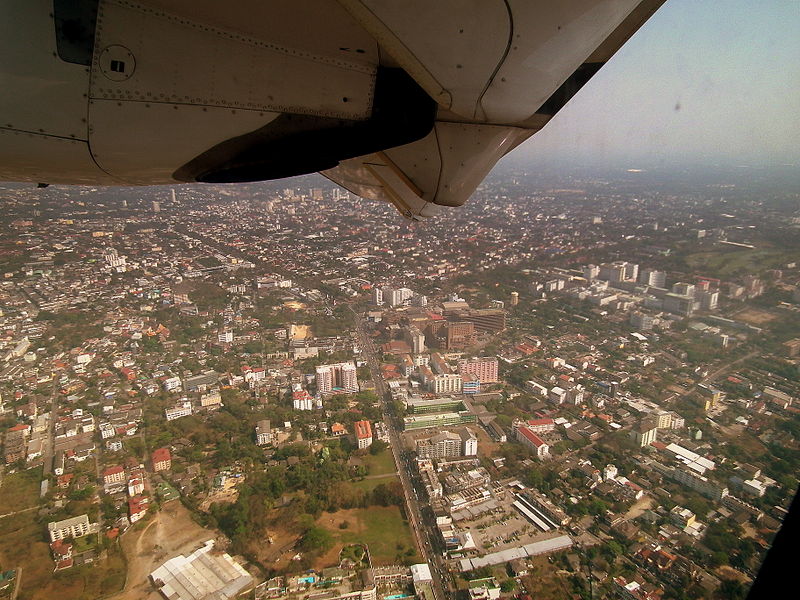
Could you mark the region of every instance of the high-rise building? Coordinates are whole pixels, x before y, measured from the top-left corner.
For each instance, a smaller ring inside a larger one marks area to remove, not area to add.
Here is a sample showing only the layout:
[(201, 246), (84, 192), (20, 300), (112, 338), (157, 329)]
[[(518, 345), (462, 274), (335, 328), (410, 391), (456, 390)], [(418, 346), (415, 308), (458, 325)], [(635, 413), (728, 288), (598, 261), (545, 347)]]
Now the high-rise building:
[(461, 393), (463, 386), (463, 380), (461, 375), (453, 374), (437, 374), (439, 375), (434, 375), (429, 384), (429, 389), (436, 394)]
[(481, 383), (479, 378), (475, 375), (467, 373), (462, 374), (462, 394), (469, 395), (476, 394), (480, 393), (480, 389)]
[(470, 322), (447, 322), (439, 332), (440, 340), (439, 345), (449, 350), (466, 348), (476, 343), (475, 325)]
[(396, 289), (389, 287), (384, 287), (382, 291), (383, 295), (383, 300), (392, 307), (408, 305), (414, 295), (413, 291), (408, 288), (400, 288)]
[(648, 314), (636, 311), (636, 312), (631, 313), (630, 320), (631, 325), (635, 328), (641, 330), (651, 330), (654, 325), (654, 318)]
[(519, 293), (515, 291), (512, 291), (510, 295), (511, 296), (510, 303), (511, 306), (517, 306), (519, 303)]
[(655, 422), (643, 421), (636, 426), (631, 433), (631, 436), (635, 444), (639, 447), (645, 447), (657, 439), (657, 427)]
[(351, 362), (340, 363), (320, 366), (316, 368), (316, 383), (318, 392), (322, 394), (337, 393), (337, 392), (350, 393), (358, 391), (357, 375), (355, 365)]
[(417, 455), (421, 458), (426, 459), (431, 459), (450, 458), (457, 457), (462, 455), (462, 440), (461, 436), (455, 433), (444, 430), (428, 438), (417, 439), (415, 443)]
[(717, 291), (700, 291), (696, 293), (696, 298), (700, 300), (700, 305), (703, 310), (707, 310), (709, 311), (716, 310), (718, 306), (719, 292)]
[(597, 278), (612, 283), (617, 283), (625, 281), (636, 281), (638, 276), (638, 264), (631, 263), (624, 261), (616, 261), (611, 263), (607, 263), (600, 265)]
[(505, 329), (506, 325), (506, 312), (501, 309), (471, 309), (458, 314), (458, 320), (464, 322), (473, 323), (476, 330), (481, 331), (497, 332)]
[(663, 309), (668, 312), (684, 316), (691, 316), (694, 310), (694, 302), (692, 297), (671, 293), (669, 293), (664, 296), (663, 303)]
[(406, 337), (413, 354), (419, 354), (425, 352), (425, 336), (417, 327), (412, 325), (405, 330)]
[(478, 453), (478, 440), (475, 434), (470, 429), (465, 429), (460, 432), (460, 436), (462, 441), (462, 446), (461, 451), (464, 456), (476, 456)]
[(313, 410), (314, 404), (312, 396), (305, 390), (300, 389), (293, 392), (293, 408), (296, 410)]
[(379, 306), (384, 304), (384, 296), (383, 289), (376, 286), (372, 290), (372, 304)]
[(652, 287), (664, 288), (666, 284), (666, 272), (648, 268), (641, 271), (639, 278), (639, 282)]
[(153, 201), (152, 204), (152, 208), (153, 212), (158, 213), (160, 212), (160, 203), (156, 201)]
[(695, 285), (683, 282), (678, 282), (673, 285), (671, 290), (673, 294), (677, 294), (682, 296), (686, 296), (692, 298), (695, 296)]
[(586, 265), (583, 270), (583, 274), (584, 278), (591, 281), (599, 277), (598, 276), (600, 271), (600, 267), (594, 264)]
[(494, 383), (498, 382), (498, 359), (495, 357), (480, 357), (476, 358), (460, 360), (458, 364), (459, 373), (463, 375), (469, 373), (477, 376), (481, 384)]

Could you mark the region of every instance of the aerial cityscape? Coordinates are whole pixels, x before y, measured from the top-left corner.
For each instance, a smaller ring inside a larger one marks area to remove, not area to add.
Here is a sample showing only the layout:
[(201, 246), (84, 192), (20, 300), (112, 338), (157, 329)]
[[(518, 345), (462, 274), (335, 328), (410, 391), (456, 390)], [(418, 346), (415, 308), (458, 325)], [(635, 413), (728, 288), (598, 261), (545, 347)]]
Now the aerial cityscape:
[(0, 403), (3, 461), (0, 489), (0, 598), (388, 600), (516, 600), (744, 598), (794, 498), (800, 464), (800, 196), (792, 170), (706, 169), (678, 174), (648, 169), (530, 171), (510, 162), (495, 169), (466, 206), (420, 223), (403, 220), (389, 204), (363, 201), (316, 175), (259, 184), (132, 188), (0, 185)]

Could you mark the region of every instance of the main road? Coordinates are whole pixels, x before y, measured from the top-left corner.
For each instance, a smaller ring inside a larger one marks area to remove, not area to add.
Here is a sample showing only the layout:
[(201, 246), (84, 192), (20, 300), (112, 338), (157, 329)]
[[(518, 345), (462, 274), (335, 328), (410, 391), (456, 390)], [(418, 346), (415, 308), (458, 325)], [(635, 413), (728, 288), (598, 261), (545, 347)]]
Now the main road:
[(423, 513), (419, 493), (412, 480), (414, 472), (413, 461), (403, 454), (403, 444), (398, 428), (399, 416), (394, 414), (394, 408), (390, 393), (382, 377), (379, 367), (377, 350), (373, 341), (367, 333), (364, 322), (360, 315), (353, 310), (359, 345), (369, 367), (376, 390), (383, 403), (383, 419), (389, 434), (391, 448), (405, 496), (406, 512), (420, 552), (425, 562), (429, 565), (433, 579), (432, 588), (435, 600), (454, 600), (455, 590), (441, 554), (435, 550), (439, 545), (431, 513), (427, 527)]

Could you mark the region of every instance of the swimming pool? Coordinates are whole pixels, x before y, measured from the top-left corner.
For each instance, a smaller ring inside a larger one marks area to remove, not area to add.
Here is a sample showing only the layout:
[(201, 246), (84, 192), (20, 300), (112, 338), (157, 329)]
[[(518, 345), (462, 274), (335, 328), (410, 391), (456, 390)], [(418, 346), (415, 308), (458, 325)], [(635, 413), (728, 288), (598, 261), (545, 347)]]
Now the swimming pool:
[(412, 597), (411, 595), (407, 594), (397, 594), (395, 595), (384, 596), (382, 600), (401, 600), (403, 599)]

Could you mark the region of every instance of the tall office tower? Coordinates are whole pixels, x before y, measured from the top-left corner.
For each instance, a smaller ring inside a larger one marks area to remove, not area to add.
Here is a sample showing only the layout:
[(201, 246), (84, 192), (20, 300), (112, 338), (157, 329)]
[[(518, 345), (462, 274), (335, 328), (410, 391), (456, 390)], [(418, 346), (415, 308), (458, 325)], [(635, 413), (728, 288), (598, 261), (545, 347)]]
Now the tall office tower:
[(155, 213), (159, 213), (160, 211), (160, 203), (156, 201), (153, 201), (152, 204), (152, 209)]
[(406, 338), (412, 349), (412, 354), (419, 354), (425, 352), (425, 335), (415, 326), (409, 326), (406, 331)]
[(702, 310), (709, 310), (709, 311), (717, 309), (718, 305), (719, 293), (718, 291), (708, 291), (702, 290), (697, 292), (695, 297), (700, 300)]
[(352, 362), (347, 362), (328, 365), (323, 365), (316, 368), (316, 379), (317, 389), (319, 393), (325, 394), (338, 392), (349, 393), (358, 391), (356, 368)]
[(384, 293), (382, 289), (376, 286), (372, 290), (372, 304), (379, 306), (384, 304)]
[(621, 282), (625, 279), (625, 263), (618, 262), (617, 262), (600, 265), (599, 270), (598, 279), (614, 283)]
[(617, 261), (600, 265), (599, 270), (598, 279), (608, 281), (612, 283), (616, 283), (626, 281), (636, 281), (638, 274), (638, 264), (631, 263), (624, 261)]
[(586, 265), (583, 270), (583, 274), (584, 278), (590, 281), (594, 280), (594, 279), (598, 278), (600, 271), (600, 267), (594, 264)]
[(511, 296), (510, 303), (511, 306), (517, 306), (519, 303), (519, 293), (515, 291), (512, 291), (510, 295)]
[(641, 330), (651, 330), (654, 325), (654, 321), (653, 317), (645, 313), (639, 312), (633, 312), (630, 317), (630, 324), (635, 328)]
[(639, 282), (652, 287), (664, 288), (666, 281), (666, 272), (653, 269), (645, 269), (640, 273)]
[(637, 281), (639, 270), (639, 265), (634, 263), (629, 263), (625, 262), (625, 280), (634, 282)]
[(678, 282), (673, 285), (671, 290), (673, 294), (678, 294), (682, 296), (687, 296), (693, 298), (695, 294), (695, 286), (692, 284), (682, 282)]

